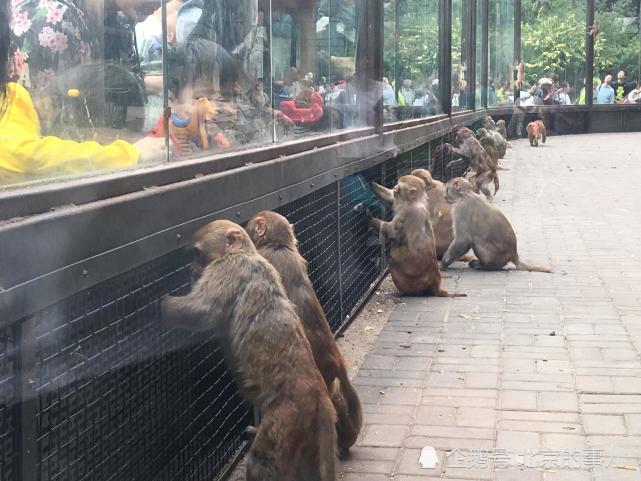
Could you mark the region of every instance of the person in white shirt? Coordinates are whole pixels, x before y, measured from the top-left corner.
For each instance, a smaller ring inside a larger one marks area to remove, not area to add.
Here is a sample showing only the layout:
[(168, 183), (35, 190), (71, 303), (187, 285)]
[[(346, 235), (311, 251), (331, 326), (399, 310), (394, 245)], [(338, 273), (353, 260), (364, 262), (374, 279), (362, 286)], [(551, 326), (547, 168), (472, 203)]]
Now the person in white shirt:
[(570, 90), (570, 86), (567, 82), (563, 82), (560, 86), (560, 90), (556, 93), (555, 97), (555, 101), (562, 105), (571, 105), (572, 103), (569, 94)]

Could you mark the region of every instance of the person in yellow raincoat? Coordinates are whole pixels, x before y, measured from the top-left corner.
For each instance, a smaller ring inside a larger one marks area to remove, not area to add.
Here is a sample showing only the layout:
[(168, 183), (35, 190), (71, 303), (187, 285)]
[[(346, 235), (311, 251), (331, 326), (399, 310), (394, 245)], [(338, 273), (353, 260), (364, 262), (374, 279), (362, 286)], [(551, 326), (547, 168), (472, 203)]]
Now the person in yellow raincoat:
[(136, 163), (162, 158), (164, 146), (164, 139), (147, 137), (133, 144), (120, 140), (104, 145), (94, 142), (78, 142), (57, 137), (42, 137), (39, 118), (30, 95), (24, 87), (9, 80), (10, 13), (8, 0), (0, 0), (0, 186), (37, 178), (98, 170), (117, 169), (135, 165)]

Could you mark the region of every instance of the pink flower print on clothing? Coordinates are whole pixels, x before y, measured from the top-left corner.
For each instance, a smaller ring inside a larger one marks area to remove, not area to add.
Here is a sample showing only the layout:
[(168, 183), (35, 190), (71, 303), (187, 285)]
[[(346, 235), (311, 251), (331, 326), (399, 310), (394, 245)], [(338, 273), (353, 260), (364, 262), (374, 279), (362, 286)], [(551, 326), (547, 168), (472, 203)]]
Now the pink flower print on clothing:
[[(52, 24), (56, 24), (61, 22), (63, 18), (65, 10), (64, 8), (52, 8), (47, 10), (46, 21)], [(60, 5), (53, 2), (50, 4)]]
[(68, 40), (67, 36), (63, 33), (54, 31), (51, 27), (45, 26), (42, 30), (38, 36), (39, 41), (41, 46), (49, 48), (52, 52), (57, 53), (64, 52), (68, 47)]
[(10, 27), (16, 36), (19, 37), (31, 29), (32, 23), (30, 19), (29, 20), (28, 11), (22, 12), (14, 12), (10, 23)]
[(38, 35), (38, 39), (41, 46), (46, 47), (50, 47), (55, 39), (56, 33), (51, 27), (45, 26)]
[(22, 77), (25, 71), (26, 66), (26, 62), (28, 58), (28, 53), (24, 52), (19, 47), (14, 53), (11, 60), (9, 67), (9, 76), (13, 78), (14, 77)]

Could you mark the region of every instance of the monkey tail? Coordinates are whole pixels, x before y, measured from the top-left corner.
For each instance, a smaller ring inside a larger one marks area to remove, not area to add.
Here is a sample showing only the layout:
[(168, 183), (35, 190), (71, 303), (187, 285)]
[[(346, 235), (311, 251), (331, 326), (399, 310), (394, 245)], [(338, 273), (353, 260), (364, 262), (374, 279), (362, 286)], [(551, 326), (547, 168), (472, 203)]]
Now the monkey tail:
[(455, 293), (454, 294), (450, 293), (449, 292), (439, 288), (435, 291), (435, 295), (438, 297), (449, 297), (453, 298), (458, 297), (467, 297), (467, 294)]
[[(361, 430), (363, 421), (362, 408), (359, 397), (355, 388), (348, 377), (347, 371), (344, 367), (339, 370), (337, 379), (339, 383), (338, 389), (335, 390), (332, 400), (336, 408), (337, 414), (337, 440), (340, 457), (346, 457), (350, 447), (354, 445)], [(343, 399), (336, 399), (340, 397)]]
[(495, 196), (499, 189), (499, 179), (498, 174), (495, 174), (493, 179), (495, 190), (494, 194)]
[(507, 168), (501, 166), (499, 166), (498, 165), (497, 170), (504, 171), (511, 171), (509, 170), (511, 169)]
[(526, 263), (517, 258), (514, 262), (515, 266), (516, 266), (517, 270), (526, 270), (532, 272), (538, 272), (551, 273), (552, 271), (551, 267), (541, 266), (537, 266)]
[(319, 442), (318, 446), (319, 472), (320, 477), (318, 481), (336, 481), (338, 470), (336, 452), (337, 442), (334, 411), (334, 407), (328, 406), (329, 409), (325, 409), (327, 415), (322, 417), (319, 421), (318, 433)]

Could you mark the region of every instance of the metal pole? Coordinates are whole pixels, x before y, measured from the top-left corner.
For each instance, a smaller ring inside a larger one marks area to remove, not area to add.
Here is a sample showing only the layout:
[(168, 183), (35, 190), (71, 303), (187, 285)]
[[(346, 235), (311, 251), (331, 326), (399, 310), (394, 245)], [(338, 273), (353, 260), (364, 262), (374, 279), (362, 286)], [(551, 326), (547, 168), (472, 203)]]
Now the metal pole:
[(472, 110), (476, 109), (476, 41), (476, 24), (477, 20), (476, 15), (476, 4), (478, 0), (468, 0), (468, 20), (467, 25), (468, 45), (467, 60), (466, 58), (467, 68), (468, 96), (468, 108)]
[(440, 63), (439, 72), (439, 84), (440, 100), (443, 113), (451, 116), (452, 111), (451, 98), (452, 52), (452, 0), (439, 0), (439, 16), (440, 20), (439, 37)]
[(482, 44), (481, 53), (482, 57), (481, 70), (481, 106), (486, 109), (488, 106), (488, 75), (489, 77), (488, 64), (489, 59), (488, 50), (488, 45), (489, 39), (488, 35), (489, 31), (489, 4), (488, 0), (480, 0), (482, 7), (481, 15), (482, 29)]
[(36, 360), (35, 345), (35, 318), (29, 318), (17, 326), (17, 337), (19, 349), (19, 364), (18, 375), (20, 408), (19, 413), (20, 472), (19, 479), (23, 481), (35, 481), (40, 478), (37, 474), (38, 457), (37, 442), (37, 417), (38, 409), (37, 394), (34, 389), (33, 372)]
[[(521, 54), (521, 23), (522, 9), (521, 0), (515, 0), (514, 9), (515, 7), (514, 14), (514, 65), (517, 66), (522, 61)], [(520, 96), (520, 90), (515, 84), (514, 91), (514, 104), (517, 100)], [(513, 75), (513, 80), (517, 81), (518, 70), (514, 70)]]
[[(594, 39), (589, 32), (589, 28), (586, 28), (586, 80), (585, 78), (586, 105), (588, 108), (585, 125), (586, 132), (590, 131), (591, 118), (593, 113), (592, 109), (593, 105), (593, 89), (594, 67)], [(586, 23), (587, 27), (594, 25), (595, 17), (595, 0), (587, 0)]]

